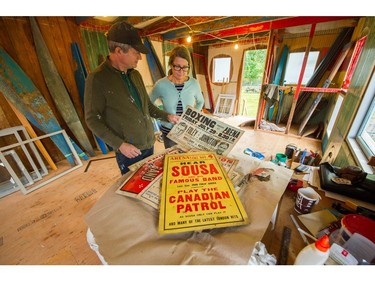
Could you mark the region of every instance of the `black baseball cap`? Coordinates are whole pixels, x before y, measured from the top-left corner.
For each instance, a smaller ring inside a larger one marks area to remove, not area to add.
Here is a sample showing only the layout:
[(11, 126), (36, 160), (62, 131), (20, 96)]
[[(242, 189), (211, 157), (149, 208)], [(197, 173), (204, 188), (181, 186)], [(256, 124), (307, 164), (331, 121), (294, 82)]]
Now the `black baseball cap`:
[(108, 40), (113, 41), (120, 43), (127, 44), (131, 46), (138, 51), (145, 54), (149, 53), (149, 51), (147, 47), (143, 44), (138, 32), (132, 25), (125, 22), (118, 22), (111, 26), (106, 35)]

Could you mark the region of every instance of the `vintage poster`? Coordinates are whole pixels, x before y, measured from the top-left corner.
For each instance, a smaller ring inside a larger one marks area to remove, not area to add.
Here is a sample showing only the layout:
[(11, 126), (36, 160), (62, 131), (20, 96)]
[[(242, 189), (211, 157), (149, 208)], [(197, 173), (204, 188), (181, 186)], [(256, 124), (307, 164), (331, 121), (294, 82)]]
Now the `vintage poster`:
[(233, 172), (237, 165), (239, 161), (238, 159), (231, 158), (220, 155), (218, 155), (218, 158), (223, 166), (224, 170), (227, 172), (228, 176)]
[[(220, 161), (228, 175), (232, 174), (237, 165), (239, 161), (238, 159), (231, 158), (221, 155), (217, 155)], [(201, 150), (194, 148), (184, 152), (196, 152), (201, 151)]]
[[(137, 196), (137, 198), (155, 208), (155, 209), (159, 209), (160, 199), (160, 191), (162, 176), (160, 173), (153, 181), (143, 188), (143, 189)], [(234, 171), (235, 168), (238, 163), (237, 159), (230, 158), (222, 156), (217, 156), (231, 181), (236, 180), (238, 173)]]
[(168, 137), (180, 145), (190, 149), (195, 148), (204, 151), (211, 151), (224, 156), (228, 154), (243, 134), (245, 132), (240, 129), (224, 123), (189, 106), (188, 107), (183, 114), (179, 123), (175, 125), (169, 133)]
[(156, 209), (159, 209), (160, 201), (160, 190), (162, 177), (162, 173), (156, 177), (154, 181), (153, 181), (138, 194), (137, 198), (142, 201)]
[(192, 152), (175, 155), (166, 155), (164, 161), (164, 165), (160, 197), (159, 233), (161, 234), (200, 230), (243, 225), (249, 223), (248, 217), (231, 181), (215, 153), (201, 151), (203, 152)]
[(132, 173), (119, 188), (116, 193), (132, 197), (137, 197), (138, 194), (148, 185), (159, 175), (163, 172), (163, 167), (164, 153), (156, 157), (151, 161), (146, 162), (137, 170)]
[(165, 149), (146, 158), (140, 161), (139, 161), (128, 167), (130, 171), (135, 171), (139, 169), (145, 162), (152, 162), (159, 159), (161, 155), (164, 156), (165, 154), (172, 153), (180, 153), (187, 152), (187, 150), (185, 150), (177, 145), (175, 145), (175, 146)]
[(131, 168), (132, 174), (122, 183), (116, 193), (127, 196), (137, 198), (139, 193), (155, 180), (163, 171), (163, 166), (164, 156), (169, 153), (172, 154), (185, 152), (176, 147), (173, 147), (162, 151), (159, 153), (146, 158), (142, 161), (138, 162), (128, 168)]

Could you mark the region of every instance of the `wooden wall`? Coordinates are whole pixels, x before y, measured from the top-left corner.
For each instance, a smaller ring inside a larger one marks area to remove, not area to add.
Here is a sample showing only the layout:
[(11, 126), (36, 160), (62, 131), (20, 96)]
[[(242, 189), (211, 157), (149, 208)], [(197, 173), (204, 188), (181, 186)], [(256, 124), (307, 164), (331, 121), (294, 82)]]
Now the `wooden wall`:
[(368, 33), (368, 36), (352, 78), (351, 82), (337, 118), (336, 122), (327, 145), (327, 149), (324, 155), (323, 159), (329, 161), (334, 161), (335, 165), (342, 167), (350, 165), (358, 165), (354, 159), (346, 141), (347, 134), (354, 119), (370, 79), (375, 67), (375, 17), (368, 17), (361, 19), (357, 33), (357, 40), (365, 33)]
[[(71, 53), (71, 42), (78, 42), (88, 69), (88, 60), (86, 54), (86, 48), (80, 28), (73, 17), (36, 17), (37, 22), (59, 72), (66, 86), (78, 114), (93, 145), (95, 146), (95, 142), (84, 121), (83, 111), (74, 77), (74, 73), (76, 66)], [(56, 108), (43, 78), (42, 72), (39, 65), (32, 37), (29, 19), (28, 17), (0, 17), (0, 45), (23, 69), (43, 95), (57, 118), (62, 128), (77, 142)], [(338, 118), (338, 127), (333, 129), (334, 136), (330, 139), (331, 144), (334, 143), (336, 149), (340, 149), (347, 132), (347, 128), (353, 118), (351, 112), (354, 112), (359, 103), (362, 92), (360, 92), (361, 86), (363, 89), (363, 83), (367, 77), (373, 64), (374, 52), (373, 32), (375, 19), (373, 17), (363, 18), (364, 23), (364, 27), (370, 28), (370, 40), (366, 44), (364, 52), (357, 68), (361, 70), (355, 73), (352, 85), (344, 102), (343, 109)], [(14, 113), (2, 94), (0, 94), (0, 129), (21, 125)], [(64, 159), (60, 152), (51, 141), (43, 141), (48, 151), (55, 162)], [(320, 42), (327, 43), (334, 39), (328, 37)], [(38, 135), (44, 135), (36, 128), (34, 128)], [(7, 140), (0, 142), (2, 147)], [(210, 50), (209, 57), (214, 55)], [(338, 79), (342, 79), (341, 73)], [(335, 150), (335, 156), (339, 153)], [(341, 154), (346, 155), (343, 151)]]
[(105, 58), (109, 53), (107, 42), (106, 38), (103, 31), (97, 30), (92, 30), (81, 28), (85, 45), (86, 47), (86, 52), (88, 59), (89, 70), (93, 71)]
[[(87, 68), (87, 58), (85, 51), (84, 42), (81, 33), (80, 28), (73, 17), (36, 17), (36, 20), (55, 64), (65, 84), (78, 115), (93, 146), (95, 147), (95, 142), (91, 133), (85, 124), (82, 106), (79, 95), (74, 76), (74, 72), (76, 69), (76, 64), (73, 58), (71, 48), (71, 43), (76, 41), (79, 45)], [(60, 125), (75, 142), (79, 144), (60, 115), (48, 90), (39, 64), (33, 40), (29, 17), (0, 17), (0, 45), (20, 66), (33, 82), (42, 94), (51, 108)], [(4, 94), (0, 94), (0, 129), (21, 125), (20, 121), (16, 117), (3, 95)], [(55, 162), (65, 158), (50, 140), (42, 141), (50, 155)], [(34, 128), (38, 135), (45, 134), (36, 128)], [(5, 143), (0, 143), (2, 147)]]
[[(214, 47), (210, 46), (208, 56), (208, 66), (210, 66), (213, 57), (220, 54), (226, 54), (231, 56), (233, 60), (233, 73), (232, 78), (228, 85), (225, 85), (225, 93), (235, 93), (237, 85), (240, 82), (238, 78), (242, 65), (242, 56), (244, 51), (253, 47), (252, 45), (248, 45), (240, 45), (238, 50), (233, 51), (233, 46)], [(317, 66), (324, 57), (340, 33), (339, 29), (326, 33), (318, 33), (314, 35), (312, 42), (311, 50), (320, 50), (320, 55), (317, 64)], [(274, 56), (278, 57), (279, 53), (286, 44), (289, 48), (290, 52), (295, 52), (297, 51), (304, 52), (308, 44), (309, 40), (308, 33), (306, 36), (289, 38), (284, 38), (280, 37), (282, 41), (277, 50), (275, 50)], [(293, 120), (293, 123), (299, 124), (302, 119), (306, 114), (315, 96), (319, 93), (312, 93), (306, 106), (296, 109), (294, 116), (297, 121)], [(293, 99), (293, 93), (284, 95), (284, 103), (285, 108), (280, 122), (286, 124), (288, 119)], [(338, 73), (332, 82), (335, 87), (340, 87), (350, 59), (350, 55), (343, 63)], [(216, 101), (224, 86), (215, 85), (211, 83), (215, 102)], [(320, 87), (329, 75), (330, 68), (322, 77)], [(257, 50), (261, 48), (261, 46), (256, 46)], [(277, 117), (275, 113), (273, 118)], [(321, 115), (326, 117), (327, 114)], [(309, 124), (314, 120), (310, 120)], [(329, 95), (328, 93), (325, 97)]]
[[(330, 103), (335, 102), (337, 94), (333, 93), (325, 93), (323, 96), (321, 101), (316, 110), (309, 120), (308, 125), (317, 125), (322, 122), (327, 125), (329, 120), (330, 112), (333, 107), (330, 107)], [(316, 66), (317, 67), (321, 62), (339, 35), (339, 30), (335, 33), (324, 34), (314, 34), (310, 51), (318, 51), (320, 52)], [(316, 92), (314, 93), (304, 93), (309, 95), (305, 103), (296, 108), (293, 119), (293, 123), (300, 124), (312, 105), (316, 96), (320, 93)], [(290, 53), (298, 51), (304, 53), (309, 39), (308, 37), (299, 37), (297, 38), (284, 39), (281, 48), (285, 45), (289, 46)], [(348, 54), (338, 70), (329, 87), (334, 88), (341, 88), (350, 59), (350, 54)], [(284, 100), (285, 104), (285, 108), (283, 118), (280, 119), (284, 121), (289, 117), (289, 113), (293, 99), (293, 95), (286, 95)], [(322, 77), (319, 83), (316, 87), (322, 87), (325, 81), (328, 77), (333, 67), (333, 62), (331, 65)]]

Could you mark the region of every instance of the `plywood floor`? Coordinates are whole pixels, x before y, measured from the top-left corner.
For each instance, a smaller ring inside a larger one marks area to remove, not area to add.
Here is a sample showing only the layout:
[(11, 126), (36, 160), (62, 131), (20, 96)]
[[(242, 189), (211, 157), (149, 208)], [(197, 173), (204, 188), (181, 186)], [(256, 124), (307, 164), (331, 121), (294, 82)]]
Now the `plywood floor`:
[[(90, 161), (84, 161), (83, 166), (71, 172), (31, 193), (24, 195), (18, 191), (0, 199), (0, 265), (99, 265), (100, 262), (96, 255), (89, 247), (86, 241), (86, 233), (87, 227), (83, 218), (88, 211), (109, 187), (121, 176), (115, 160), (113, 152), (104, 155), (97, 152), (98, 156), (90, 158)], [(263, 153), (267, 159), (279, 152), (284, 153), (286, 145), (292, 143), (302, 148), (321, 151), (320, 141), (283, 134), (251, 129), (244, 127), (246, 140), (250, 149)], [(242, 123), (245, 119), (239, 117), (231, 119), (228, 123), (235, 125)], [(163, 144), (156, 142), (155, 151), (163, 149)], [(68, 165), (62, 162), (58, 164), (59, 170)]]

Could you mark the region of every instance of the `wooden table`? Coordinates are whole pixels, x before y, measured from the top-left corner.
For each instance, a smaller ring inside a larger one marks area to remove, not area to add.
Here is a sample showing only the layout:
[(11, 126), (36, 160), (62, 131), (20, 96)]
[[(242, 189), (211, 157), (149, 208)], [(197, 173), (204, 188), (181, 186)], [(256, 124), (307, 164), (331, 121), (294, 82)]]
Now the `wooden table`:
[[(298, 254), (306, 245), (290, 216), (292, 214), (301, 228), (307, 232), (309, 232), (308, 230), (298, 218), (299, 213), (294, 210), (294, 207), (297, 193), (287, 188), (284, 193), (281, 199), (278, 207), (279, 207), (274, 228), (270, 225), (262, 240), (270, 254), (274, 254), (279, 262), (281, 259), (281, 253), (283, 242), (283, 236), (284, 228), (287, 227), (291, 229), (290, 241), (288, 249), (288, 255), (285, 264), (290, 265), (294, 264), (295, 259)], [(318, 204), (314, 205), (311, 212), (316, 212), (325, 209), (332, 209), (332, 204), (336, 202), (341, 202), (325, 196), (323, 191), (313, 188), (318, 192), (322, 199), (320, 200)], [(304, 174), (294, 173), (292, 177), (298, 179), (302, 180)], [(307, 237), (308, 243), (313, 243), (313, 240)], [(308, 182), (304, 181), (304, 187), (308, 186)]]

